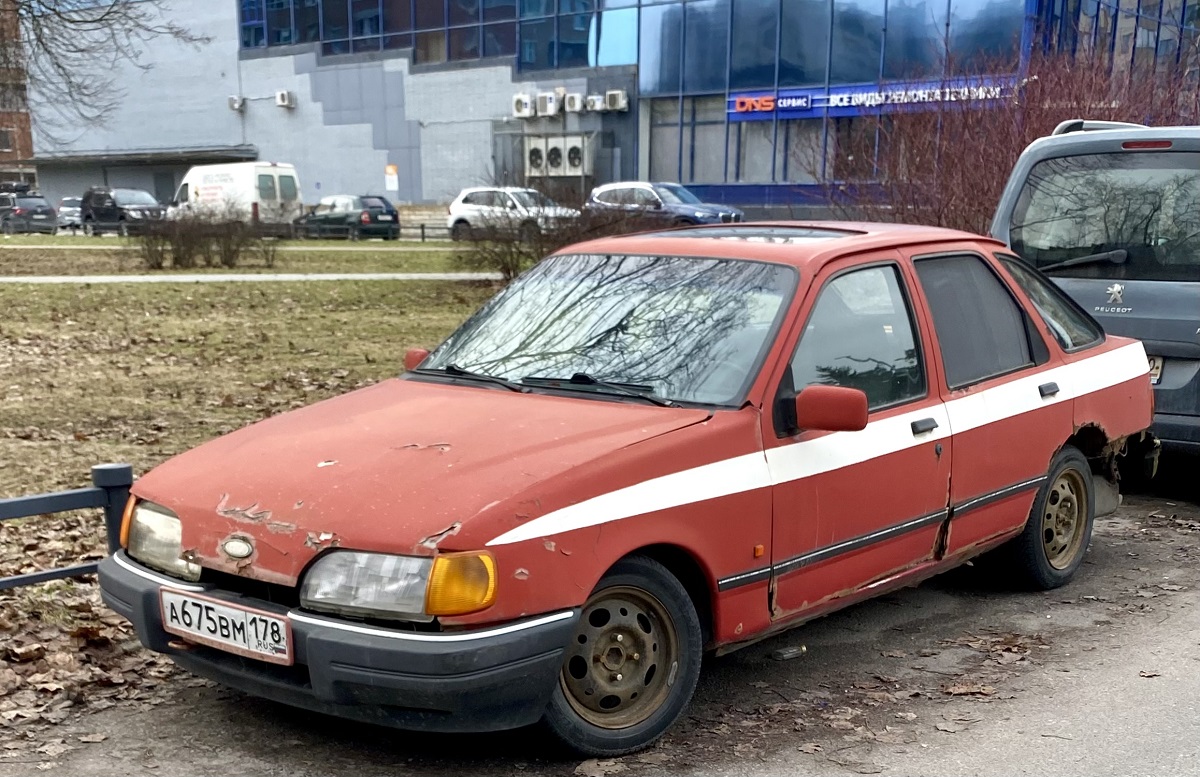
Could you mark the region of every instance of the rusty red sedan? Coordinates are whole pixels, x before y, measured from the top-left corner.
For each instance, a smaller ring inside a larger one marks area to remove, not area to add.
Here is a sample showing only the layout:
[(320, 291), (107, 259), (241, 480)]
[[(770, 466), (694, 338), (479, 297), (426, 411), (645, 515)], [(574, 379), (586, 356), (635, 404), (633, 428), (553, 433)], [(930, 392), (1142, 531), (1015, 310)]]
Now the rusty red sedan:
[(541, 723), (580, 753), (609, 756), (644, 748), (664, 733), (690, 702), (705, 652), (726, 653), (851, 603), (927, 578), (986, 552), (1004, 579), (1040, 590), (1069, 582), (1087, 553), (1095, 515), (1116, 506), (1115, 459), (1152, 421), (1152, 390), (1142, 344), (1105, 334), (1085, 312), (995, 241), (954, 231), (889, 225), (817, 223), (728, 225), (601, 240), (565, 248), (511, 283), (432, 352), (412, 350), (400, 377), (255, 424), (173, 458), (135, 483), (118, 552), (100, 564), (104, 600), (133, 623), (142, 642), (194, 673), (299, 708), (404, 728), (433, 731), (489, 731)]

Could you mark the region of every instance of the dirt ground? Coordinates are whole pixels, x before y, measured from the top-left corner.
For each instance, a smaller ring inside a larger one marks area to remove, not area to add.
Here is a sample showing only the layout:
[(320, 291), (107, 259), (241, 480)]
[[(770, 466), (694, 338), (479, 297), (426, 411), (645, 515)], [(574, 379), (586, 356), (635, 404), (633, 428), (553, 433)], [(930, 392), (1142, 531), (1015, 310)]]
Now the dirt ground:
[[(56, 712), (57, 723), (0, 714), (0, 777), (42, 772), (106, 775), (201, 773), (281, 775), (353, 774), (638, 775), (662, 774), (751, 775), (781, 773), (1023, 773), (1021, 757), (1049, 759), (1036, 773), (1155, 773), (1104, 760), (1107, 747), (1137, 755), (1145, 730), (1104, 731), (1101, 742), (1078, 742), (1116, 710), (1153, 718), (1155, 710), (1138, 707), (1180, 684), (1178, 661), (1189, 661), (1181, 678), (1195, 675), (1200, 634), (1200, 515), (1192, 461), (1156, 494), (1129, 497), (1117, 514), (1098, 520), (1091, 551), (1079, 577), (1069, 587), (1043, 594), (1019, 593), (969, 567), (830, 616), (765, 643), (707, 662), (696, 698), (679, 724), (658, 746), (641, 754), (605, 761), (585, 761), (563, 754), (537, 729), (483, 736), (416, 735), (325, 718), (244, 696), (155, 663), (148, 668), (155, 679), (131, 693), (116, 686), (104, 699), (91, 695)], [(1157, 757), (1181, 757), (1196, 750), (1196, 718), (1176, 724), (1191, 728), (1156, 748)], [(790, 661), (773, 660), (775, 650), (805, 644), (807, 653)], [(1052, 727), (1024, 729), (1040, 714), (1063, 718)], [(1008, 747), (1005, 757), (985, 756), (989, 748)], [(1076, 749), (1102, 761), (1086, 767)]]

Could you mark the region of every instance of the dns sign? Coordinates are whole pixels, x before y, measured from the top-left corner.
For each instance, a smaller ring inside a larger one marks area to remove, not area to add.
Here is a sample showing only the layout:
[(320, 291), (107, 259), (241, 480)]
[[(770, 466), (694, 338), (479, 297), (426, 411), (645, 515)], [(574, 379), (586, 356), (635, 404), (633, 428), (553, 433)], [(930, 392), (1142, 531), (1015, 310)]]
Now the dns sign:
[(762, 97), (737, 97), (735, 100), (735, 112), (740, 113), (773, 112), (776, 108), (776, 96), (764, 96)]

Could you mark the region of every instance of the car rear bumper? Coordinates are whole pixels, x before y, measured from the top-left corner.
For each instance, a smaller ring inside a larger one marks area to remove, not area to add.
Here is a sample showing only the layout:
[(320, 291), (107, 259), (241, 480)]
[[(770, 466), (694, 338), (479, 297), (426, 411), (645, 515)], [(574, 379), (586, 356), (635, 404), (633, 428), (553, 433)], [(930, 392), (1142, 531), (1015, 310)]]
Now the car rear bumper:
[[(145, 647), (169, 655), (175, 663), (191, 672), (254, 695), (315, 712), (405, 729), (444, 732), (478, 732), (511, 729), (539, 721), (556, 683), (564, 649), (573, 632), (579, 611), (567, 610), (491, 629), (443, 633), (417, 633), (375, 627), (301, 612), (207, 587), (173, 581), (144, 568), (121, 551), (101, 561), (99, 573), (103, 600), (113, 610), (130, 620)], [(182, 641), (163, 631), (158, 592), (164, 587), (194, 591), (289, 617), (296, 663), (286, 668)]]
[(1154, 418), (1153, 433), (1161, 442), (1164, 450), (1175, 451), (1181, 451), (1200, 454), (1200, 416), (1182, 415), (1157, 413)]

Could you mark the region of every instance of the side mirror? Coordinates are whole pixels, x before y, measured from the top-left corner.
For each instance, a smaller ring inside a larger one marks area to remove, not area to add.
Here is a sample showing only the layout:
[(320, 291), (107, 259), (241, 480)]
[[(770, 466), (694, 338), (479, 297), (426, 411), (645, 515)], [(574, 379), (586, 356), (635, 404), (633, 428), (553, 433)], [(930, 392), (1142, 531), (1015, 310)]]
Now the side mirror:
[(411, 348), (405, 353), (404, 364), (406, 370), (412, 370), (417, 368), (425, 359), (430, 353), (428, 349), (419, 348)]
[(837, 432), (842, 431), (858, 431), (864, 429), (868, 420), (868, 403), (866, 395), (862, 390), (839, 386), (811, 385), (804, 388), (796, 398), (796, 422), (799, 429)]

